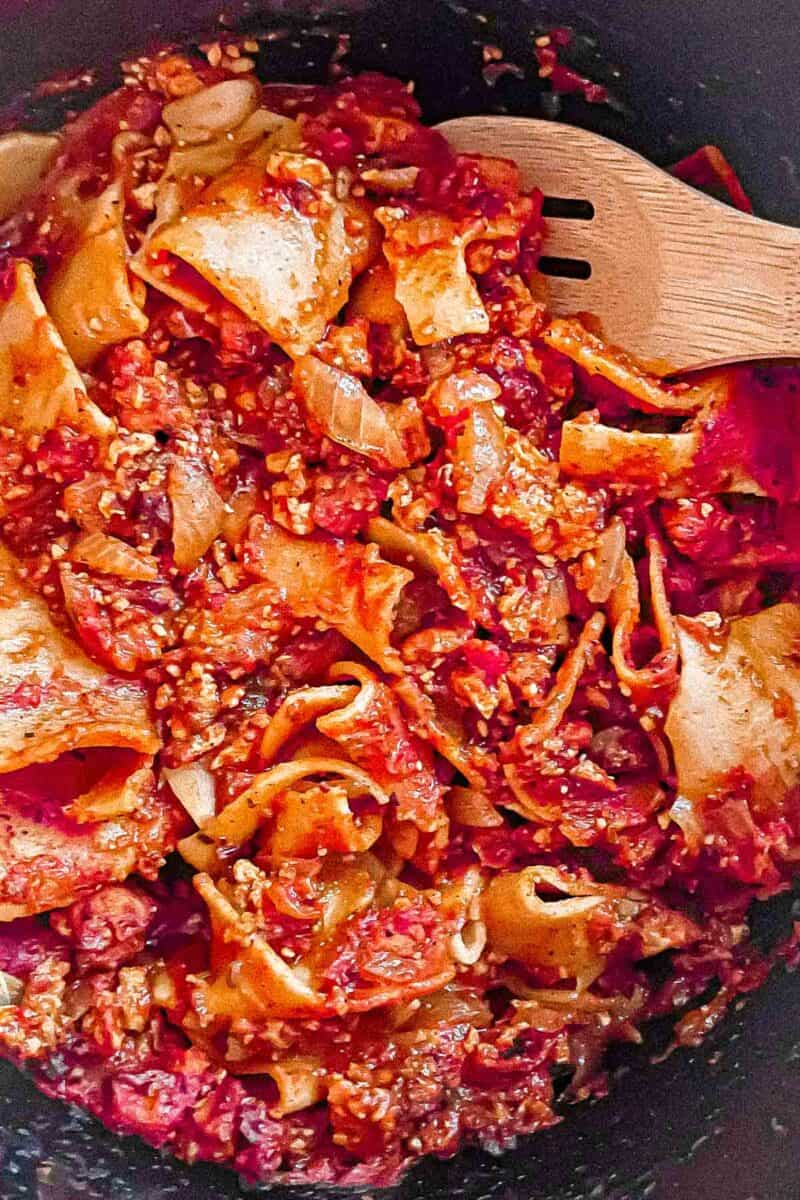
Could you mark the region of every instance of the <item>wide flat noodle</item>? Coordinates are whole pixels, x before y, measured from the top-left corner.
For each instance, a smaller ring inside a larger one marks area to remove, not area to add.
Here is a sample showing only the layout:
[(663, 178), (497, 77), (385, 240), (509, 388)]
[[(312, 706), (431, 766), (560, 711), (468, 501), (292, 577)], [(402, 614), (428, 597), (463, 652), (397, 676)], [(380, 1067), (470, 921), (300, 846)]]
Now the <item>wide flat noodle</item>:
[(442, 801), (443, 789), (436, 777), (433, 755), (429, 746), (409, 730), (392, 690), (372, 672), (358, 663), (340, 663), (330, 673), (337, 680), (355, 678), (361, 683), (357, 694), (345, 707), (339, 707), (318, 718), (317, 727), (320, 732), (339, 744), (353, 761), (363, 768), (375, 781), (396, 799), (398, 820), (413, 822), (419, 829), (430, 832), (446, 823)]
[[(138, 250), (131, 260), (130, 269), (144, 281), (191, 310), (204, 311), (207, 303), (179, 278), (174, 277), (169, 266), (150, 256), (153, 239), (160, 229), (176, 220), (195, 203), (207, 184), (245, 157), (262, 164), (273, 150), (290, 148), (299, 142), (300, 130), (295, 120), (261, 108), (250, 109), (261, 89), (253, 78), (225, 81), (181, 98), (166, 106), (161, 117), (173, 134), (173, 146), (155, 192), (155, 215)], [(181, 137), (178, 131), (189, 131), (190, 138)]]
[[(313, 188), (313, 212), (300, 211), (287, 203), (267, 205), (262, 194), (269, 175), (254, 162), (239, 163), (212, 183), (183, 215), (161, 226), (149, 242), (149, 263), (164, 251), (187, 263), (260, 326), (290, 355), (304, 354), (323, 336), (327, 324), (344, 305), (353, 276), (360, 265), (364, 249), (346, 228), (347, 208), (321, 187)], [(299, 156), (274, 154), (267, 169), (277, 172)], [(324, 169), (317, 160), (308, 160), (317, 170)], [(151, 268), (150, 281), (158, 285)]]
[(152, 755), (161, 745), (150, 714), (146, 690), (134, 681), (115, 678), (91, 661), (80, 648), (55, 626), (45, 602), (21, 581), (15, 559), (0, 546), (0, 773), (13, 771), (32, 763), (49, 762), (65, 751), (91, 747), (124, 747)]
[(60, 140), (57, 135), (37, 133), (21, 130), (15, 130), (0, 136), (0, 221), (19, 211), (33, 194), (54, 159)]
[(43, 433), (61, 421), (100, 435), (112, 432), (115, 424), (88, 398), (80, 375), (37, 291), (32, 268), (27, 262), (17, 261), (14, 265), (13, 287), (0, 304), (0, 424), (24, 433)]
[(557, 465), (547, 458), (530, 439), (507, 428), (506, 439), (508, 458), (506, 470), (489, 495), (488, 510), (498, 522), (527, 537), (533, 549), (539, 554), (552, 554), (563, 560), (594, 547), (604, 522), (605, 497), (601, 489), (584, 487), (581, 482), (560, 480)]
[(540, 743), (554, 733), (566, 715), (584, 671), (594, 653), (605, 625), (605, 616), (597, 611), (584, 626), (578, 639), (560, 667), (549, 692), (528, 726), (518, 726), (517, 735), (524, 733), (528, 738)]
[(406, 218), (402, 210), (379, 208), (375, 214), (387, 233), (383, 249), (394, 276), (396, 298), (406, 314), (414, 340), (419, 345), (427, 345), (463, 334), (489, 332), (489, 319), (475, 284), (467, 269), (465, 248), (469, 238), (460, 232), (455, 222), (440, 214)]
[(800, 783), (800, 667), (797, 660), (800, 647), (800, 604), (780, 604), (756, 614), (734, 620), (726, 627), (714, 613), (702, 618), (675, 618), (682, 666), (678, 690), (669, 710), (665, 730), (672, 744), (680, 795), (696, 805), (730, 781), (731, 772), (742, 771), (752, 780), (752, 795), (757, 806), (768, 809), (779, 807), (787, 791)]
[(651, 537), (647, 539), (651, 609), (661, 649), (647, 664), (636, 665), (632, 651), (632, 639), (640, 620), (641, 612), (639, 586), (633, 560), (624, 552), (620, 579), (609, 596), (608, 609), (613, 632), (612, 660), (616, 673), (624, 692), (633, 694), (635, 698), (641, 698), (654, 689), (672, 687), (675, 682), (678, 663), (677, 637), (664, 582), (665, 561), (663, 551), (656, 538)]
[(585, 555), (582, 561), (578, 578), (581, 588), (585, 590), (587, 597), (592, 604), (604, 604), (621, 580), (625, 568), (626, 552), (626, 527), (619, 516), (614, 516), (599, 536), (595, 547)]
[[(614, 899), (602, 888), (594, 889), (560, 876), (557, 870), (529, 866), (521, 871), (498, 875), (490, 882), (483, 895), (482, 908), (489, 946), (494, 952), (511, 956), (533, 969), (550, 969), (562, 978), (574, 978), (579, 991), (588, 986), (604, 968), (606, 957), (600, 947), (603, 918), (608, 922), (614, 917)], [(543, 884), (566, 895), (564, 899), (544, 901), (536, 890)], [(592, 921), (597, 922), (597, 933), (592, 937)]]
[(329, 775), (348, 780), (359, 788), (364, 794), (371, 795), (382, 805), (388, 804), (389, 796), (370, 776), (352, 764), (335, 759), (321, 758), (307, 758), (300, 760), (281, 763), (258, 775), (248, 787), (219, 813), (204, 825), (200, 831), (182, 840), (179, 846), (180, 853), (195, 869), (216, 872), (221, 865), (219, 853), (241, 845), (252, 837), (262, 823), (271, 818), (276, 798), (296, 787), (302, 781)]
[(257, 109), (261, 96), (261, 88), (257, 79), (251, 77), (226, 80), (180, 97), (166, 104), (162, 111), (161, 118), (176, 144), (187, 146), (207, 143), (239, 127)]
[(260, 755), (265, 764), (273, 762), (286, 742), (306, 725), (327, 713), (347, 705), (357, 696), (359, 689), (355, 686), (334, 684), (329, 686), (306, 687), (290, 693), (269, 720), (261, 742)]
[(458, 770), (473, 787), (480, 789), (485, 787), (488, 779), (497, 772), (497, 762), (492, 754), (478, 746), (470, 744), (463, 727), (455, 714), (439, 712), (433, 701), (409, 674), (393, 683), (393, 690), (411, 716), (412, 729), (426, 739), (442, 757)]
[(280, 603), (278, 588), (268, 583), (254, 583), (238, 592), (228, 593), (220, 607), (205, 607), (187, 610), (191, 620), (184, 633), (185, 641), (199, 654), (213, 653), (213, 661), (218, 668), (244, 667), (249, 671), (255, 670), (256, 664), (268, 664), (279, 649), (281, 636), (288, 626), (285, 610)]
[(258, 516), (251, 521), (248, 533), (249, 565), (273, 584), (294, 616), (318, 618), (339, 631), (385, 670), (400, 671), (400, 656), (389, 641), (401, 592), (413, 577), (412, 571), (383, 561), (374, 545), (364, 547), (354, 542), (345, 546), (329, 541), (318, 541), (292, 536)]
[(674, 433), (627, 431), (582, 418), (563, 422), (559, 459), (560, 468), (567, 474), (582, 478), (598, 478), (617, 483), (646, 487), (663, 496), (683, 493), (687, 474), (691, 472), (700, 443), (700, 433), (697, 429)]
[[(299, 970), (290, 966), (276, 953), (262, 934), (253, 931), (251, 925), (207, 874), (198, 874), (192, 882), (208, 906), (212, 930), (212, 976), (209, 983), (197, 985), (204, 990), (204, 1007), (210, 1016), (220, 1018), (253, 1018), (299, 1016), (322, 1007), (323, 999), (303, 978)], [(229, 969), (234, 962), (236, 966), (235, 976), (231, 976)]]
[[(540, 746), (555, 734), (571, 705), (582, 676), (596, 650), (605, 625), (605, 614), (596, 611), (583, 628), (577, 641), (560, 666), (549, 692), (529, 724), (518, 726), (513, 738), (529, 747)], [(534, 789), (525, 782), (516, 763), (512, 760), (503, 763), (505, 778), (515, 797), (515, 803), (507, 805), (530, 819), (545, 821), (556, 820), (559, 814), (557, 807), (543, 805)]]
[[(643, 959), (688, 944), (700, 936), (697, 926), (682, 914), (625, 888), (574, 877), (555, 867), (533, 866), (499, 875), (490, 882), (481, 899), (489, 949), (516, 959), (535, 971), (551, 972), (559, 980), (574, 979), (577, 991), (585, 990), (602, 972), (618, 940), (637, 934)], [(544, 899), (539, 893), (560, 893), (564, 899)]]
[(392, 558), (404, 558), (416, 564), (435, 576), (453, 605), (463, 610), (473, 619), (487, 622), (491, 619), (481, 596), (469, 588), (458, 563), (460, 556), (457, 545), (438, 529), (412, 532), (381, 516), (370, 520), (367, 526), (367, 536)]
[(149, 320), (132, 296), (128, 274), (128, 251), (123, 225), (124, 195), (121, 181), (116, 180), (97, 199), (85, 204), (76, 244), (59, 265), (48, 285), (45, 297), (48, 309), (74, 362), (81, 368), (88, 368), (104, 348), (145, 332)]
[(669, 388), (656, 376), (648, 373), (622, 350), (608, 345), (585, 328), (579, 319), (573, 317), (554, 319), (542, 335), (544, 342), (573, 361), (590, 375), (598, 375), (625, 392), (631, 408), (649, 412), (659, 412), (669, 414), (690, 414), (699, 410), (706, 402), (706, 394), (702, 388)]
[(271, 829), (263, 840), (263, 853), (276, 868), (288, 859), (299, 858), (315, 859), (322, 853), (361, 853), (373, 846), (382, 833), (383, 819), (379, 813), (354, 814), (349, 803), (348, 789), (339, 782), (305, 785), (301, 788), (290, 789), (276, 798)]

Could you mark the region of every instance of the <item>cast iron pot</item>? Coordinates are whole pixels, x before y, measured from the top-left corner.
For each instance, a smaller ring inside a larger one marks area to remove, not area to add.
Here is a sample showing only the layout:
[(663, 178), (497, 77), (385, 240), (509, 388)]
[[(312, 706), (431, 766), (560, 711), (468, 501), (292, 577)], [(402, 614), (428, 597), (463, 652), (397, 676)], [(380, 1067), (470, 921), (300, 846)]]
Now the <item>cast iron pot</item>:
[[(337, 5), (227, 0), (225, 24), (238, 29), (283, 28), (289, 35), (270, 42), (259, 63), (265, 77), (297, 81), (321, 80), (339, 30), (352, 35), (351, 65), (413, 78), (429, 120), (488, 111), (555, 115), (551, 101), (543, 99), (532, 61), (531, 32), (557, 23), (579, 31), (573, 54), (593, 78), (609, 83), (616, 103), (602, 108), (569, 98), (558, 115), (626, 142), (664, 164), (708, 141), (720, 144), (736, 166), (761, 215), (800, 224), (800, 177), (797, 166), (800, 96), (795, 77), (800, 49), (799, 0), (487, 0), (486, 4), (432, 0), (345, 0)], [(391, 1194), (393, 1200), (485, 1200), (800, 1200), (800, 980), (781, 970), (737, 1012), (731, 1013), (697, 1052), (679, 1051), (657, 1064), (650, 1061), (669, 1041), (668, 1029), (655, 1029), (642, 1050), (616, 1058), (610, 1098), (569, 1110), (562, 1125), (527, 1139), (498, 1159), (470, 1150), (447, 1162), (425, 1160)], [(242, 1189), (234, 1174), (204, 1165), (185, 1167), (130, 1139), (115, 1138), (86, 1116), (43, 1099), (26, 1079), (2, 1063), (0, 1070), (0, 1199), (9, 1200), (165, 1200), (172, 1197), (241, 1197)], [(0, 103), (50, 75), (88, 65), (104, 65), (97, 91), (84, 93), (83, 103), (114, 83), (113, 66), (120, 56), (156, 40), (199, 37), (217, 29), (220, 0), (0, 0)], [(799, 913), (788, 896), (758, 911), (755, 935), (769, 946)], [(507, 73), (490, 85), (483, 77), (482, 45), (497, 44), (525, 75)], [(52, 98), (30, 105), (28, 120), (39, 128), (61, 123), (64, 101)], [(269, 1188), (273, 1200), (320, 1200), (322, 1189)]]

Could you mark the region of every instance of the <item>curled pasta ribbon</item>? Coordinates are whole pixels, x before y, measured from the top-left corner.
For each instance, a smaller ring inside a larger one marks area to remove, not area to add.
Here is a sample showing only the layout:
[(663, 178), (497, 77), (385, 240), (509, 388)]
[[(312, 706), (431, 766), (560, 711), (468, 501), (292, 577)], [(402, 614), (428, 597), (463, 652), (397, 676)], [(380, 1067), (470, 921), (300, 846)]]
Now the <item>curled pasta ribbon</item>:
[(403, 670), (400, 656), (390, 641), (403, 588), (414, 579), (411, 571), (383, 560), (374, 544), (363, 546), (357, 543), (338, 545), (333, 542), (293, 536), (256, 514), (248, 526), (248, 542), (252, 569), (280, 591), (287, 606), (296, 617), (317, 619), (338, 630), (384, 670), (395, 673)]
[[(560, 978), (574, 978), (577, 991), (585, 990), (602, 971), (607, 957), (600, 946), (601, 936), (593, 934), (592, 923), (599, 920), (600, 928), (605, 921), (618, 915), (617, 910), (624, 902), (620, 889), (571, 880), (553, 867), (529, 867), (517, 872), (510, 872), (494, 877), (483, 895), (483, 913), (490, 949), (518, 960), (533, 969), (555, 970)], [(560, 892), (565, 898), (552, 901), (543, 900), (537, 890), (541, 886)]]
[(573, 649), (559, 668), (553, 687), (526, 730), (537, 741), (543, 741), (554, 733), (562, 721), (572, 701), (582, 675), (605, 626), (605, 616), (597, 611), (586, 623)]
[(196, 825), (200, 826), (214, 817), (216, 807), (214, 774), (201, 762), (192, 762), (176, 768), (161, 768), (161, 775), (166, 781), (173, 793)]
[(449, 941), (450, 953), (456, 962), (468, 966), (474, 965), (480, 958), (487, 944), (487, 933), (481, 910), (481, 895), (485, 881), (478, 867), (469, 867), (461, 877), (443, 889), (440, 914), (457, 925)]
[(358, 696), (359, 688), (351, 685), (336, 684), (327, 686), (301, 688), (287, 696), (272, 717), (264, 733), (261, 744), (261, 756), (266, 764), (274, 762), (284, 744), (304, 727), (324, 715), (350, 704)]
[[(212, 979), (204, 987), (204, 1005), (212, 1016), (233, 1018), (242, 1017), (251, 1019), (255, 1016), (287, 1017), (322, 1008), (324, 999), (308, 982), (301, 967), (290, 967), (270, 945), (261, 933), (253, 931), (252, 926), (208, 875), (201, 872), (193, 879), (194, 886), (207, 905), (212, 927)], [(235, 963), (235, 973), (229, 970)]]
[[(36, 763), (48, 763), (67, 751), (104, 747), (127, 749), (151, 756), (160, 748), (160, 740), (150, 715), (145, 687), (133, 680), (117, 680), (88, 658), (78, 644), (65, 635), (52, 619), (47, 605), (23, 578), (19, 561), (0, 545), (0, 695), (5, 698), (0, 710), (0, 773), (12, 772)], [(15, 703), (21, 683), (32, 676), (42, 684), (42, 699), (34, 706)]]
[(381, 806), (389, 803), (389, 796), (368, 774), (352, 764), (332, 758), (309, 758), (279, 764), (256, 777), (247, 789), (197, 832), (182, 840), (178, 847), (183, 858), (198, 870), (213, 873), (219, 870), (221, 853), (241, 845), (256, 833), (260, 825), (271, 816), (276, 798), (300, 782), (321, 775), (333, 775), (356, 783), (364, 793), (372, 795)]
[(356, 818), (349, 805), (350, 791), (361, 793), (364, 788), (358, 785), (327, 784), (303, 784), (282, 794), (276, 801), (275, 818), (272, 828), (264, 843), (263, 850), (275, 867), (288, 859), (312, 857), (322, 852), (360, 853), (369, 849), (380, 837), (383, 826), (382, 815), (368, 812)]
[(51, 318), (38, 292), (33, 271), (29, 263), (21, 260), (14, 264), (11, 286), (0, 303), (0, 423), (23, 434), (44, 433), (64, 421), (100, 437), (112, 434), (116, 425), (88, 396), (81, 376), (55, 323)]
[(580, 320), (574, 317), (554, 319), (542, 335), (545, 343), (566, 356), (590, 375), (598, 375), (627, 393), (631, 409), (669, 414), (690, 414), (699, 410), (705, 402), (705, 392), (699, 388), (671, 390), (656, 376), (645, 371), (620, 348), (610, 347), (584, 327)]
[(641, 616), (638, 580), (632, 560), (626, 553), (621, 579), (609, 597), (609, 616), (613, 628), (612, 661), (620, 684), (634, 696), (675, 685), (679, 660), (677, 636), (664, 581), (665, 558), (658, 540), (652, 536), (647, 539), (649, 558), (648, 566), (653, 620), (661, 648), (651, 661), (641, 668), (632, 664), (631, 641)]
[[(268, 1110), (270, 1116), (278, 1119), (313, 1106), (326, 1098), (329, 1085), (321, 1058), (310, 1055), (298, 1055), (282, 1058), (278, 1062), (264, 1057), (245, 1058), (241, 1062), (229, 1056), (222, 1060), (227, 1071), (235, 1076), (266, 1075), (272, 1079), (278, 1089), (278, 1100)], [(213, 1042), (203, 1047), (212, 1059), (217, 1057)], [(202, 1041), (193, 1030), (193, 1041)]]
[(434, 758), (430, 747), (410, 731), (396, 698), (390, 687), (363, 664), (344, 662), (335, 665), (329, 674), (337, 680), (348, 677), (357, 679), (360, 685), (357, 694), (349, 703), (320, 717), (316, 722), (319, 732), (337, 744), (348, 758), (356, 763), (393, 797), (396, 806), (394, 815), (400, 823), (410, 823), (416, 836), (420, 831), (432, 833), (446, 826), (447, 820), (442, 801), (443, 789), (436, 776)]
[(409, 532), (386, 518), (376, 517), (369, 521), (366, 532), (369, 540), (377, 544), (383, 552), (391, 557), (411, 560), (424, 570), (435, 576), (453, 605), (464, 611), (474, 620), (480, 620), (483, 610), (479, 598), (471, 592), (458, 566), (457, 552), (454, 543), (439, 531)]
[[(575, 991), (582, 992), (602, 973), (610, 953), (621, 938), (635, 931), (640, 939), (640, 955), (645, 958), (692, 943), (699, 935), (698, 926), (681, 912), (668, 908), (635, 889), (595, 882), (590, 878), (574, 878), (561, 868), (534, 866), (495, 876), (483, 894), (482, 905), (490, 949), (518, 960), (533, 970), (554, 971), (559, 979), (575, 979)], [(560, 893), (565, 898), (544, 900), (541, 891)]]
[[(543, 704), (529, 724), (518, 729), (516, 736), (528, 746), (540, 744), (556, 732), (571, 704), (583, 673), (605, 626), (605, 615), (596, 611), (585, 625), (575, 645), (558, 670), (555, 681)], [(556, 805), (544, 805), (538, 802), (529, 787), (521, 777), (515, 762), (504, 762), (503, 772), (521, 811), (526, 817), (548, 822), (558, 820), (561, 810)]]
[[(323, 1097), (315, 1084), (317, 1062), (313, 1055), (287, 1059), (276, 1065), (263, 1052), (263, 1044), (250, 1053), (246, 1042), (234, 1047), (229, 1040), (224, 1053), (208, 1032), (230, 1022), (327, 1014), (339, 1003), (316, 986), (336, 952), (336, 940), (347, 921), (374, 902), (379, 906), (392, 903), (405, 888), (392, 879), (383, 863), (367, 852), (355, 855), (328, 855), (319, 876), (321, 909), (314, 944), (302, 958), (289, 964), (276, 952), (260, 928), (256, 913), (241, 904), (236, 885), (224, 878), (215, 880), (203, 872), (194, 877), (194, 886), (207, 905), (211, 924), (211, 958), (209, 971), (198, 978), (196, 985), (202, 1003), (196, 1010), (204, 1014), (200, 1027), (190, 1012), (186, 1029), (193, 1041), (205, 1045), (212, 1058), (220, 1059), (233, 1074), (271, 1074), (279, 1088), (278, 1106), (285, 1113), (307, 1107)], [(380, 991), (355, 1002), (354, 1012), (385, 1003), (384, 993)], [(268, 877), (252, 863), (247, 863), (247, 878), (260, 888)], [(404, 993), (405, 984), (390, 987), (389, 1001)], [(438, 986), (438, 976), (428, 986)], [(286, 1065), (286, 1074), (276, 1074)]]
[(453, 721), (447, 719), (438, 712), (434, 703), (409, 675), (395, 681), (393, 689), (411, 714), (418, 729), (435, 750), (462, 774), (473, 787), (480, 789), (485, 788), (487, 776), (497, 772), (497, 763), (494, 756), (478, 747), (469, 745), (463, 730)]
[(114, 820), (137, 811), (153, 785), (152, 759), (137, 755), (133, 769), (129, 763), (123, 763), (111, 768), (88, 790), (75, 798), (64, 810), (64, 814), (80, 824)]

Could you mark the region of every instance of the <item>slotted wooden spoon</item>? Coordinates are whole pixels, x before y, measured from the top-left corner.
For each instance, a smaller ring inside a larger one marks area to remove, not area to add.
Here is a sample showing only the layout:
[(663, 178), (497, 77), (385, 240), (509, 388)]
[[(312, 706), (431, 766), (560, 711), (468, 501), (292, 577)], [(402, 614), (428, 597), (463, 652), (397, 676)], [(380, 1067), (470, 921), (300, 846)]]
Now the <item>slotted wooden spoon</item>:
[(544, 120), (496, 116), (451, 119), (437, 127), (457, 151), (508, 157), (518, 163), (524, 187), (539, 186), (547, 199), (547, 210), (564, 214), (547, 218), (544, 268), (549, 275), (550, 305), (556, 314), (588, 312), (600, 319), (604, 336), (661, 372), (757, 358), (800, 357), (800, 230), (743, 214), (681, 182), (622, 145), (579, 128)]

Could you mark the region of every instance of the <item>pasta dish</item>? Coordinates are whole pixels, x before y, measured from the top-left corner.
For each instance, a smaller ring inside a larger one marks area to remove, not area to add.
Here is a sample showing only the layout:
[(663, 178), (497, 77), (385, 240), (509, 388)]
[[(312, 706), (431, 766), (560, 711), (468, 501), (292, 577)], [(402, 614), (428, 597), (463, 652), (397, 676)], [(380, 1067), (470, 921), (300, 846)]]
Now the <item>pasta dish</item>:
[[(735, 997), (763, 983), (772, 961), (749, 937), (753, 904), (789, 888), (800, 859), (800, 374), (791, 366), (739, 366), (666, 382), (606, 343), (592, 316), (551, 317), (537, 262), (547, 235), (540, 193), (524, 191), (511, 161), (455, 153), (421, 119), (411, 88), (374, 74), (311, 87), (259, 83), (246, 50), (203, 57), (164, 52), (127, 64), (124, 83), (53, 135), (13, 130), (0, 140), (0, 1053), (31, 1073), (41, 1089), (184, 1159), (225, 1162), (247, 1178), (383, 1186), (422, 1154), (450, 1155), (466, 1142), (497, 1150), (559, 1118), (562, 1099), (602, 1095), (608, 1044), (638, 1041), (648, 1020), (671, 1015), (677, 1042), (695, 1043)], [(730, 180), (710, 150), (680, 168), (690, 178)]]

